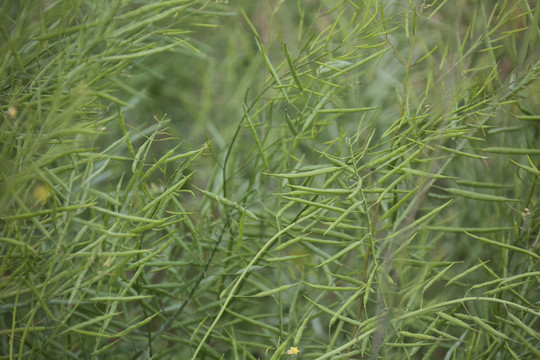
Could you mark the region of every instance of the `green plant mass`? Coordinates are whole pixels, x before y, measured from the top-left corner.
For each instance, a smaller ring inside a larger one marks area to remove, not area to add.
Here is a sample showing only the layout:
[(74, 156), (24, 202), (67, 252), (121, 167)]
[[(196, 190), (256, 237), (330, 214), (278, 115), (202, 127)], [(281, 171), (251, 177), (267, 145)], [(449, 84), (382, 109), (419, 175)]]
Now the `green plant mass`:
[(110, 0), (4, 0), (0, 6), (0, 359), (485, 359), (540, 359), (540, 2), (528, 0), (319, 0)]

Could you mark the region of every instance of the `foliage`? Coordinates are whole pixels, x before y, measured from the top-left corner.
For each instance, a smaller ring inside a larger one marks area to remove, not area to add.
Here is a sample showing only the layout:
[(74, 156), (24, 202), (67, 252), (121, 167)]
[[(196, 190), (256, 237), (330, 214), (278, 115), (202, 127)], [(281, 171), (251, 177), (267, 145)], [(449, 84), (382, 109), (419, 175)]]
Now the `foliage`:
[(100, 358), (287, 359), (415, 358), (528, 359), (538, 358), (540, 209), (539, 178), (540, 65), (538, 61), (540, 4), (533, 1), (300, 1), (222, 2), (195, 0), (146, 1), (7, 1), (0, 7), (1, 51), (0, 222), (0, 359)]

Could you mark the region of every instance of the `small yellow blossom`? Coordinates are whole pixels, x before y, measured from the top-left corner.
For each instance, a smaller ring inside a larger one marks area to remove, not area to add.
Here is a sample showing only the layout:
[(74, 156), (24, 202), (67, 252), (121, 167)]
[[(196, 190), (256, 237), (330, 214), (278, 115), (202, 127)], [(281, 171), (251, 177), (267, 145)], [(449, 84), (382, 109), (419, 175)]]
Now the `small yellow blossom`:
[(287, 352), (287, 354), (293, 354), (295, 355), (299, 353), (300, 352), (297, 347), (291, 347)]
[(50, 188), (46, 185), (40, 184), (34, 188), (33, 193), (34, 198), (37, 203), (45, 203), (47, 200), (51, 195)]
[(9, 116), (12, 118), (15, 118), (17, 116), (18, 112), (17, 108), (13, 106), (10, 106), (7, 111)]

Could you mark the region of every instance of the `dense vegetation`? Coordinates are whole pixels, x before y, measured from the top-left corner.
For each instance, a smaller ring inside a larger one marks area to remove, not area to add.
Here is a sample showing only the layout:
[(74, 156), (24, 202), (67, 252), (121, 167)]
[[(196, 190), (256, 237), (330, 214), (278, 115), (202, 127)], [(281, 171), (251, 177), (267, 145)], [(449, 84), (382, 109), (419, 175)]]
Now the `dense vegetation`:
[(540, 177), (540, 3), (535, 1), (337, 0), (186, 1), (7, 0), (0, 3), (0, 117), (0, 359), (410, 359), (540, 359), (540, 199), (538, 188)]

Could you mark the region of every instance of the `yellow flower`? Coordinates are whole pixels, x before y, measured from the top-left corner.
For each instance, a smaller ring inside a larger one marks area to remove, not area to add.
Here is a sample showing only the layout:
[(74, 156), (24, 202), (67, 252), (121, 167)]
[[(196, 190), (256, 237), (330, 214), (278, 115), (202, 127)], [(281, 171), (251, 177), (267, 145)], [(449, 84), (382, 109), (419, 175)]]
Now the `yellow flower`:
[(7, 111), (8, 115), (12, 118), (15, 118), (17, 116), (18, 112), (17, 108), (13, 106), (10, 106)]
[(50, 190), (48, 186), (43, 184), (40, 184), (34, 188), (33, 194), (34, 198), (37, 203), (45, 203), (47, 200), (51, 195), (51, 194)]
[(295, 355), (299, 353), (300, 352), (297, 347), (291, 347), (287, 352), (287, 354), (293, 354)]

